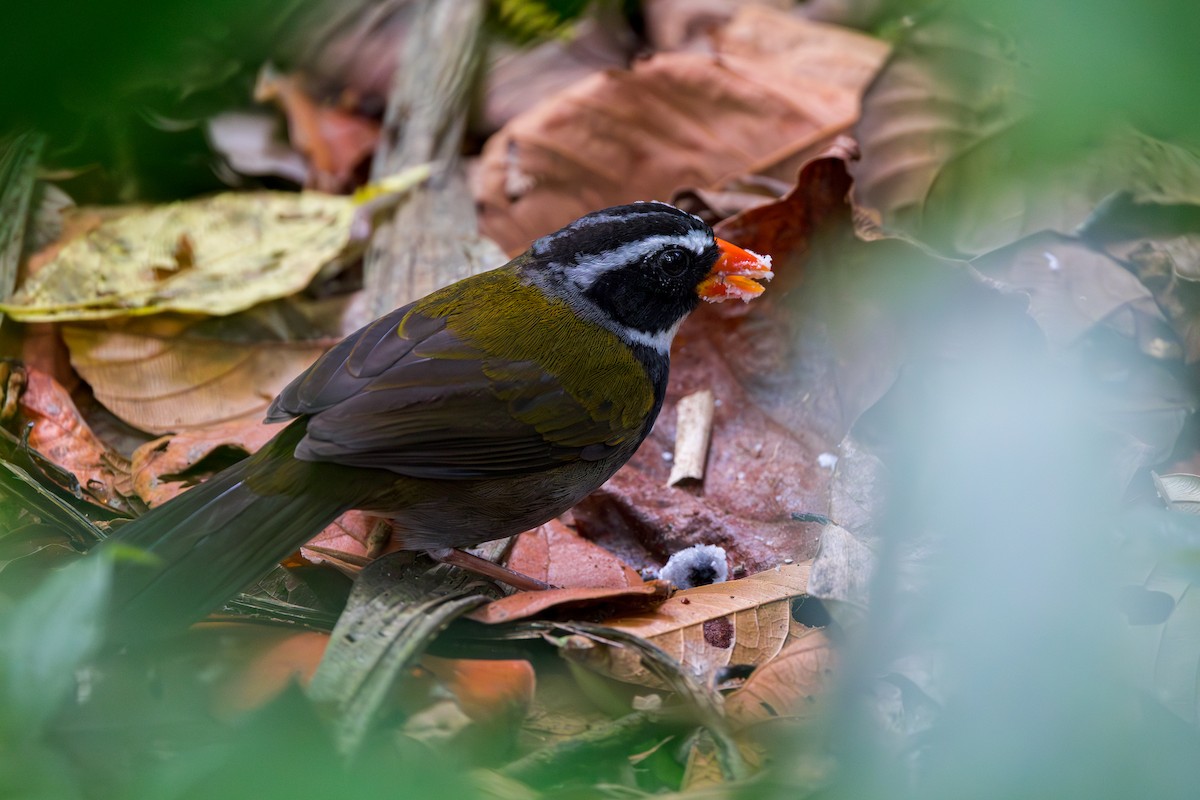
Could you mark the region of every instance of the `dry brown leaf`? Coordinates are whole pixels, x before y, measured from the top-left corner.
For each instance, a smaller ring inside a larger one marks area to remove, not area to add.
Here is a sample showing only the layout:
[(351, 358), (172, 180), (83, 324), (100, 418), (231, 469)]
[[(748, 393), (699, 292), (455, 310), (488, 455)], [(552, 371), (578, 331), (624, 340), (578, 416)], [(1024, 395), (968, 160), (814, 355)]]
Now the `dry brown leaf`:
[[(521, 115), (488, 141), (480, 166), (476, 194), (481, 206), (481, 231), (512, 253), (524, 249), (532, 240), (589, 211), (620, 202), (669, 197), (678, 187), (711, 185), (761, 162), (770, 164), (847, 127), (856, 117), (861, 83), (851, 86), (848, 75), (868, 74), (882, 59), (887, 46), (867, 36), (778, 14), (751, 20), (774, 20), (773, 53), (746, 47), (742, 37), (731, 38), (739, 52), (714, 56), (677, 53), (656, 56), (628, 70), (588, 78)], [(827, 74), (847, 80), (841, 85), (826, 80)]]
[(585, 616), (598, 618), (613, 613), (614, 609), (635, 609), (651, 607), (662, 602), (669, 590), (665, 583), (653, 581), (636, 585), (612, 588), (569, 588), (517, 593), (492, 602), (464, 616), (469, 619), (488, 624), (508, 623), (534, 617), (568, 616), (577, 619)]
[[(794, 512), (826, 513), (831, 472), (821, 461), (821, 454), (833, 452), (853, 419), (842, 410), (845, 401), (830, 373), (838, 367), (829, 350), (823, 320), (814, 315), (801, 288), (813, 238), (823, 231), (852, 238), (846, 194), (850, 183), (838, 150), (831, 156), (815, 160), (801, 170), (797, 187), (783, 199), (738, 215), (719, 226), (717, 235), (773, 257), (777, 276), (763, 297), (748, 306), (702, 308), (682, 327), (672, 352), (671, 380), (664, 407), (651, 434), (632, 460), (601, 489), (578, 505), (574, 512), (580, 531), (638, 568), (660, 566), (670, 554), (694, 544), (718, 544), (731, 553), (733, 565), (752, 571), (769, 568), (789, 557), (799, 562), (815, 555), (818, 525), (793, 520)], [(717, 403), (705, 478), (700, 488), (665, 488), (675, 437), (675, 404), (679, 398), (702, 389), (712, 390)], [(876, 362), (860, 356), (853, 362), (876, 374)]]
[(721, 222), (716, 231), (720, 237), (758, 252), (771, 254), (778, 274), (771, 286), (771, 296), (797, 287), (803, 276), (803, 266), (809, 255), (813, 238), (821, 231), (845, 226), (849, 212), (848, 199), (851, 184), (846, 165), (858, 154), (853, 141), (841, 136), (821, 156), (806, 163), (800, 170), (793, 188), (780, 199), (745, 210)]
[(742, 728), (758, 722), (785, 717), (807, 719), (816, 713), (818, 697), (828, 690), (834, 664), (834, 654), (829, 641), (823, 630), (813, 629), (789, 642), (776, 658), (755, 670), (745, 684), (726, 697), (725, 706), (728, 717), (735, 728)]
[(531, 663), (521, 660), (445, 659), (427, 655), (422, 657), (421, 664), (432, 672), (454, 695), (462, 711), (475, 722), (484, 724), (493, 723), (509, 724), (524, 717), (532, 702), (536, 684), (536, 676)]
[(279, 425), (268, 425), (254, 420), (240, 420), (172, 436), (166, 436), (147, 443), (133, 452), (131, 463), (133, 486), (139, 496), (148, 506), (153, 507), (168, 501), (190, 486), (200, 482), (201, 475), (195, 475), (197, 465), (219, 448), (230, 448), (252, 455), (283, 428)]
[(517, 537), (506, 563), (508, 568), (557, 587), (574, 588), (620, 588), (640, 585), (644, 582), (637, 573), (613, 554), (580, 536), (573, 530), (558, 520), (551, 521)]
[[(790, 598), (806, 594), (810, 564), (777, 567), (739, 580), (698, 587), (678, 592), (652, 612), (605, 619), (602, 625), (629, 633), (660, 647), (693, 675), (710, 675), (718, 669), (733, 665), (762, 665), (776, 657), (787, 640), (792, 626)], [(566, 650), (572, 659), (619, 680), (659, 688), (662, 683), (643, 667), (639, 654), (623, 647), (594, 645), (587, 648)]]
[(1103, 323), (1124, 307), (1132, 307), (1155, 318), (1166, 328), (1166, 321), (1156, 307), (1148, 289), (1110, 256), (1094, 250), (1079, 240), (1048, 232), (1028, 236), (1010, 246), (992, 252), (971, 262), (979, 271), (1005, 288), (1021, 291), (1029, 296), (1029, 313), (1055, 349), (1064, 349), (1074, 344), (1089, 331)]
[[(392, 524), (386, 519), (363, 511), (351, 510), (342, 515), (300, 550), (301, 556), (310, 563), (321, 563), (333, 557), (342, 562), (342, 566), (362, 563), (378, 557), (398, 546), (394, 540)], [(321, 551), (309, 549), (319, 547)]]
[(22, 420), (32, 424), (28, 436), (28, 444), (54, 463), (74, 474), (82, 489), (98, 502), (119, 511), (129, 511), (131, 507), (127, 499), (134, 494), (129, 461), (99, 440), (83, 418), (69, 394), (61, 385), (39, 370), (26, 369), (26, 387), (20, 396), (19, 406)]
[(125, 422), (139, 429), (158, 434), (202, 428), (214, 424), (262, 417), (274, 396), (322, 354), (331, 340), (283, 341), (276, 339), (238, 342), (197, 333), (203, 323), (191, 318), (161, 315), (151, 318), (131, 318), (107, 325), (63, 325), (62, 333), (71, 353), (71, 363), (92, 388), (97, 400)]
[(216, 661), (221, 667), (202, 673), (218, 676), (211, 686), (214, 713), (221, 718), (232, 718), (263, 706), (294, 684), (307, 685), (322, 658), (329, 641), (328, 633), (308, 631), (298, 632), (256, 625), (212, 623), (201, 626), (190, 635), (196, 643), (211, 637), (211, 654), (201, 655), (201, 648), (196, 648), (197, 660)]
[(487, 134), (495, 131), (546, 98), (589, 76), (605, 69), (627, 67), (637, 45), (637, 39), (623, 18), (612, 13), (601, 17), (585, 19), (574, 25), (569, 39), (556, 38), (531, 46), (519, 46), (501, 41), (490, 42), (481, 112), (481, 125)]
[[(1012, 223), (1011, 214), (997, 214), (995, 220), (963, 214), (966, 198), (959, 195), (948, 220), (936, 218), (926, 206), (945, 183), (971, 188), (971, 182), (947, 180), (963, 168), (957, 162), (976, 160), (972, 151), (1000, 139), (1011, 130), (1023, 114), (1023, 100), (1014, 92), (1017, 64), (1009, 43), (995, 30), (965, 18), (945, 14), (925, 21), (907, 35), (863, 95), (862, 116), (854, 130), (863, 151), (861, 160), (851, 165), (855, 202), (870, 214), (874, 223), (889, 231), (910, 234), (932, 244), (958, 245), (956, 233), (939, 227), (964, 216), (982, 224)], [(1004, 174), (981, 174), (972, 171), (976, 197), (996, 188), (997, 181), (1008, 179)], [(943, 212), (953, 206), (946, 204), (939, 207)]]
[[(134, 450), (131, 461), (132, 490), (151, 508), (164, 503), (226, 466), (229, 460), (219, 460), (206, 470), (203, 462), (222, 448), (249, 455), (254, 453), (282, 430), (282, 426), (251, 420), (241, 420), (159, 438)], [(390, 524), (380, 525), (380, 517), (352, 509), (341, 516), (308, 543), (348, 555), (344, 563), (351, 564), (377, 557), (385, 552), (392, 539)], [(328, 554), (300, 549), (307, 562), (318, 563), (324, 561)]]
[(316, 102), (306, 90), (303, 79), (299, 76), (279, 74), (268, 68), (264, 68), (255, 91), (255, 99), (260, 102), (275, 101), (287, 116), (291, 144), (307, 158), (311, 168), (307, 185), (328, 192), (340, 192), (349, 186), (356, 170), (374, 151), (380, 132), (379, 123), (372, 119)]
[(712, 47), (712, 37), (741, 10), (754, 5), (770, 5), (783, 12), (793, 5), (791, 0), (645, 0), (642, 4), (647, 38), (651, 46), (657, 50), (706, 50)]

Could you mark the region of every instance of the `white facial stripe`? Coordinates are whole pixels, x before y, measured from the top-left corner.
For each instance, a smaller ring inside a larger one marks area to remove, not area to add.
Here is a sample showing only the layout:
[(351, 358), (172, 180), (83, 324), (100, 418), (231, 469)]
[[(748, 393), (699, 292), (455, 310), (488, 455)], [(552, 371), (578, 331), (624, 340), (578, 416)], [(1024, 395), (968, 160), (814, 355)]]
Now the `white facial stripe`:
[(627, 341), (644, 345), (664, 355), (669, 355), (671, 343), (683, 321), (682, 319), (670, 328), (656, 333), (649, 333), (621, 325), (613, 325), (614, 332)]
[(567, 266), (567, 273), (572, 281), (582, 289), (590, 288), (600, 276), (612, 270), (638, 261), (651, 253), (669, 246), (678, 246), (690, 250), (699, 257), (712, 243), (712, 239), (707, 231), (696, 230), (680, 235), (661, 235), (644, 238), (600, 254), (584, 256), (573, 266)]

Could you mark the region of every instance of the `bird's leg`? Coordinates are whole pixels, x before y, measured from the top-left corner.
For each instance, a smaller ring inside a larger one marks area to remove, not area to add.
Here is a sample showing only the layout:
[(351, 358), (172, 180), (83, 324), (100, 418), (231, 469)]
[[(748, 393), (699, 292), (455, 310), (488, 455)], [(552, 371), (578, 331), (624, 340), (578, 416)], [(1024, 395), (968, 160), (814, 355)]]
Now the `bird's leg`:
[(439, 562), (459, 567), (511, 586), (520, 590), (529, 591), (543, 590), (554, 588), (548, 584), (469, 553), (455, 548), (439, 548), (426, 551), (429, 556)]

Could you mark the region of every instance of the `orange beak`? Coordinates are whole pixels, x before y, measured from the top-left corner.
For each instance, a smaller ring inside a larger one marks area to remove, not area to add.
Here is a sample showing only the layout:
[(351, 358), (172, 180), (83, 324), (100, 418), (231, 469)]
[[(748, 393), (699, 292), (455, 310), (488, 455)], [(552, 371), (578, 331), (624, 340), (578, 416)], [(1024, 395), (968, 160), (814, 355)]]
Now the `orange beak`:
[(747, 302), (763, 292), (764, 288), (758, 281), (770, 280), (773, 276), (770, 256), (762, 256), (734, 245), (718, 238), (716, 242), (720, 251), (720, 256), (704, 280), (699, 284), (697, 291), (700, 297), (709, 302), (720, 302), (736, 298)]

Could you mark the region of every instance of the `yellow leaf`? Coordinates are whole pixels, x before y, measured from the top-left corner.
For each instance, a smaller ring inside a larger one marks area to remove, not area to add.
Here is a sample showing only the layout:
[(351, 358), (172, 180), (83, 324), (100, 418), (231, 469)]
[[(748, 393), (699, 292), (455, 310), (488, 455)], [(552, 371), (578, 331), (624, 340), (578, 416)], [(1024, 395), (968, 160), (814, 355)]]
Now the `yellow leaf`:
[(97, 319), (172, 311), (224, 316), (302, 290), (323, 270), (360, 245), (350, 236), (357, 206), (351, 198), (316, 193), (229, 193), (135, 211), (105, 222), (64, 247), (51, 262), (33, 276), (2, 310), (23, 322)]

